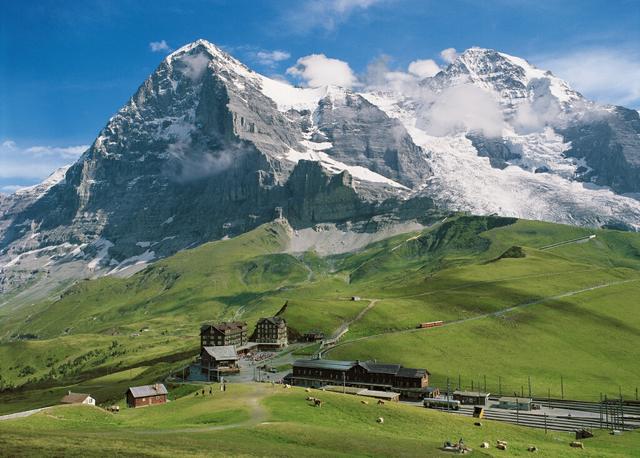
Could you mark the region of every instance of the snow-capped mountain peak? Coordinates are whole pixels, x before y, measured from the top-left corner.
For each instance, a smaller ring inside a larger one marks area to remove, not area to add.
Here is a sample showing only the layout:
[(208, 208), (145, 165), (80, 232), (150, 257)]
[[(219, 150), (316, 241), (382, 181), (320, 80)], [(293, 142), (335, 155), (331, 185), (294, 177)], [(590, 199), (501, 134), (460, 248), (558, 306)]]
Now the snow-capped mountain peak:
[(258, 74), (207, 40), (198, 40), (169, 54), (129, 100), (108, 122), (88, 151), (71, 167), (37, 188), (0, 199), (0, 266), (14, 261), (25, 249), (36, 250), (48, 245), (86, 247), (94, 273), (108, 272), (129, 260), (159, 258), (202, 242), (240, 233), (272, 219), (278, 206), (294, 227), (309, 227), (320, 223), (361, 224), (369, 229), (372, 221), (422, 218), (437, 211), (459, 210), (586, 225), (640, 228), (640, 156), (640, 117), (637, 111), (618, 107), (601, 108), (585, 100), (562, 80), (520, 58), (489, 49), (471, 48), (433, 77), (409, 81), (410, 91), (395, 87), (372, 93), (332, 86), (302, 88)]

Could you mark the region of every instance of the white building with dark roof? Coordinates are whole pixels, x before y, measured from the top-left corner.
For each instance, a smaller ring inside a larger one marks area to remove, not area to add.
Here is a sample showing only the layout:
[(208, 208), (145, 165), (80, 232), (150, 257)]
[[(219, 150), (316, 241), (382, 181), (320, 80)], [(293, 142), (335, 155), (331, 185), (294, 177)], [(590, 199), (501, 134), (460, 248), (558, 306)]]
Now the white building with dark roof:
[(95, 406), (95, 399), (88, 394), (82, 393), (74, 393), (70, 391), (59, 401), (63, 404), (73, 404), (90, 405)]

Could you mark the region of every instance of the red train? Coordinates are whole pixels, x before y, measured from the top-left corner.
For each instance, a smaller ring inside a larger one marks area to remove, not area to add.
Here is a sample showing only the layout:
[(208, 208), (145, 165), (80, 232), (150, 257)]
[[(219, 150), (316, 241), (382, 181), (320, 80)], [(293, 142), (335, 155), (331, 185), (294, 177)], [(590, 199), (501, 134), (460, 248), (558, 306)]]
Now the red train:
[(445, 323), (441, 320), (439, 321), (425, 322), (421, 323), (416, 327), (420, 328), (429, 328), (441, 326)]

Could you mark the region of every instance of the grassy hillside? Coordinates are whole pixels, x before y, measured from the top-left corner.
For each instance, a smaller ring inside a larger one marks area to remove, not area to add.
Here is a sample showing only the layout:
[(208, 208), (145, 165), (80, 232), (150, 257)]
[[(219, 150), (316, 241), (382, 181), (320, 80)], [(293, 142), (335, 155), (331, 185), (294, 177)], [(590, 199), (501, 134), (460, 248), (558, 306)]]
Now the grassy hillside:
[[(342, 340), (348, 343), (334, 350), (327, 356), (354, 359), (367, 357), (429, 368), (436, 383), (459, 378), (467, 385), (485, 381), (496, 392), (499, 376), (504, 393), (527, 388), (529, 375), (536, 394), (558, 393), (561, 375), (570, 397), (595, 398), (600, 392), (633, 394), (640, 381), (640, 351), (635, 343), (640, 333), (640, 312), (637, 300), (640, 276), (640, 235), (494, 217), (453, 217), (421, 232), (399, 235), (373, 244), (358, 252), (322, 258), (313, 253), (285, 254), (290, 228), (278, 223), (267, 225), (236, 238), (210, 243), (163, 260), (127, 279), (106, 278), (78, 283), (55, 302), (38, 304), (0, 317), (0, 372), (5, 386), (37, 382), (57, 386), (74, 384), (120, 370), (180, 359), (197, 352), (199, 324), (207, 320), (244, 319), (252, 326), (260, 316), (273, 315), (287, 302), (283, 315), (297, 332), (319, 329), (330, 335), (374, 302), (373, 307), (352, 323)], [(449, 324), (441, 329), (415, 331), (417, 323), (443, 319)], [(38, 340), (20, 340), (15, 336), (36, 336)], [(554, 246), (549, 245), (585, 238), (580, 241)], [(353, 294), (366, 300), (349, 301)]]
[[(111, 414), (92, 407), (58, 407), (27, 418), (0, 422), (0, 448), (7, 456), (99, 456), (109, 455), (128, 456), (420, 456), (448, 456), (438, 449), (445, 440), (456, 441), (461, 438), (475, 451), (471, 456), (506, 456), (504, 452), (493, 448), (497, 439), (509, 442), (508, 456), (530, 456), (526, 448), (534, 444), (539, 450), (535, 455), (549, 457), (581, 456), (602, 457), (633, 456), (640, 446), (640, 434), (636, 432), (615, 436), (598, 431), (595, 438), (586, 440), (585, 450), (576, 450), (569, 447), (574, 435), (525, 428), (484, 420), (481, 427), (474, 426), (474, 419), (401, 404), (363, 405), (356, 396), (315, 392), (324, 402), (323, 408), (314, 408), (304, 399), (308, 394), (301, 389), (286, 390), (278, 386), (251, 384), (231, 385), (226, 392), (215, 391), (213, 396), (187, 396), (165, 405), (139, 409), (124, 409), (118, 414)], [(484, 440), (493, 447), (485, 450), (479, 447)], [(384, 417), (383, 425), (376, 422), (378, 417)]]

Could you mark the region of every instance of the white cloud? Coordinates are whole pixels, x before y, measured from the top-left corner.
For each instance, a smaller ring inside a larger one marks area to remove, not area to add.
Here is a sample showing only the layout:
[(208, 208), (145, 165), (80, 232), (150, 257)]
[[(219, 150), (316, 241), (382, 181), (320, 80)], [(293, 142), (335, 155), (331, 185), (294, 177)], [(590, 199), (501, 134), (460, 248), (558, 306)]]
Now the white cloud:
[(317, 28), (321, 28), (329, 31), (333, 30), (340, 24), (346, 21), (354, 14), (364, 11), (377, 4), (382, 3), (387, 0), (302, 0), (298, 3), (298, 7), (286, 15), (286, 21), (293, 31), (300, 32), (308, 32)]
[(542, 56), (534, 60), (538, 67), (551, 70), (554, 74), (568, 81), (574, 89), (582, 93), (588, 98), (601, 102), (627, 106), (635, 108), (640, 107), (640, 51), (629, 49), (598, 49), (579, 50), (563, 54)]
[(457, 52), (455, 48), (449, 48), (442, 50), (440, 53), (441, 58), (447, 63), (452, 63), (457, 57)]
[(208, 65), (210, 61), (209, 57), (203, 53), (199, 53), (195, 55), (184, 55), (181, 60), (185, 67), (183, 71), (186, 76), (193, 81), (197, 81), (201, 77)]
[(332, 58), (328, 58), (323, 54), (313, 54), (301, 58), (297, 60), (296, 65), (286, 69), (288, 74), (300, 79), (306, 85), (312, 87), (318, 87), (328, 85), (333, 85), (350, 88), (358, 84), (357, 78), (347, 62)]
[(59, 167), (73, 163), (85, 151), (89, 148), (89, 145), (83, 145), (64, 147), (41, 146), (19, 147), (13, 140), (5, 140), (0, 145), (0, 185), (6, 186), (18, 182), (29, 181), (31, 185), (39, 182), (48, 176)]
[(153, 52), (168, 52), (172, 50), (168, 44), (165, 40), (160, 40), (162, 41), (150, 42), (149, 44), (150, 50)]
[(290, 53), (280, 50), (267, 51), (263, 50), (255, 53), (255, 59), (261, 64), (267, 66), (273, 66), (277, 63), (286, 60), (290, 58)]
[(464, 84), (447, 88), (438, 94), (427, 92), (422, 94), (422, 107), (419, 112), (420, 117), (418, 121), (420, 127), (430, 134), (436, 136), (445, 136), (467, 131), (478, 131), (489, 137), (501, 136), (504, 123), (502, 112), (496, 101), (489, 92), (470, 84)]
[(10, 194), (16, 191), (25, 187), (26, 186), (16, 185), (2, 185), (4, 186), (0, 186), (0, 193)]
[(439, 72), (440, 68), (434, 60), (430, 59), (424, 59), (422, 60), (415, 60), (409, 64), (408, 69), (409, 73), (421, 79), (433, 76)]

